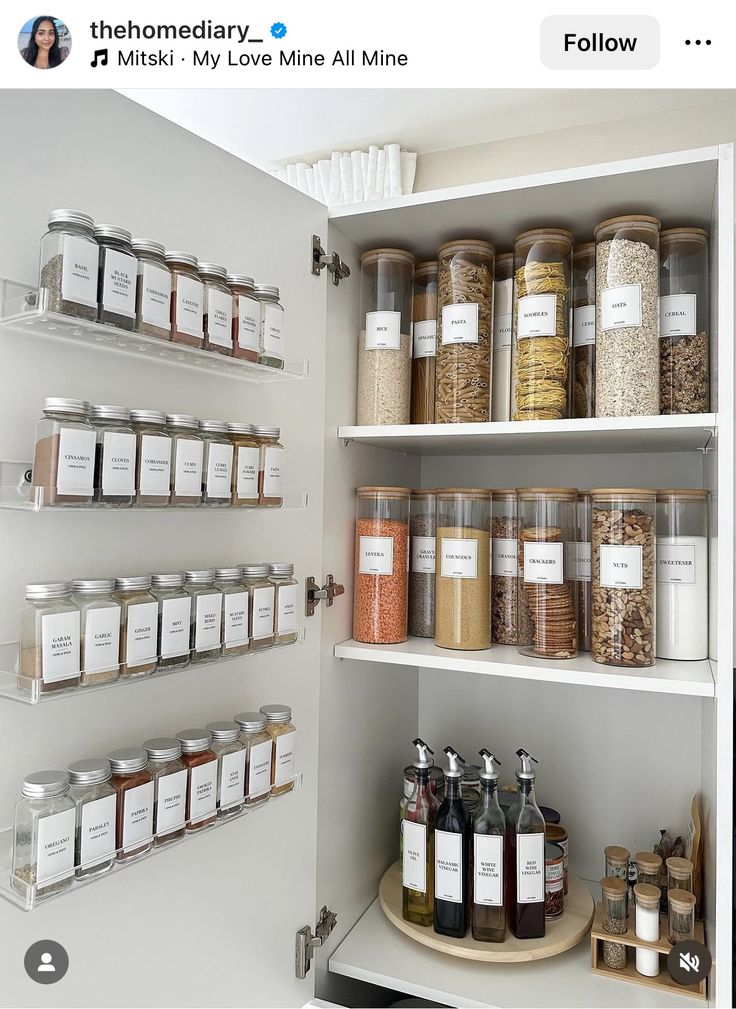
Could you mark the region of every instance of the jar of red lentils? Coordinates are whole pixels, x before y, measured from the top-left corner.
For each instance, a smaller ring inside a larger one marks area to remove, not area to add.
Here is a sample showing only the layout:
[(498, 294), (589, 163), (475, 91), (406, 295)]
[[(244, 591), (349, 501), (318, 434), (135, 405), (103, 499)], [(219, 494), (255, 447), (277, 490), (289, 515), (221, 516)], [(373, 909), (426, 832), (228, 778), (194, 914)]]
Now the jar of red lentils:
[(360, 642), (389, 644), (404, 642), (407, 636), (409, 512), (410, 490), (396, 487), (362, 487), (357, 489), (357, 510), (355, 544), (354, 627), (352, 636)]

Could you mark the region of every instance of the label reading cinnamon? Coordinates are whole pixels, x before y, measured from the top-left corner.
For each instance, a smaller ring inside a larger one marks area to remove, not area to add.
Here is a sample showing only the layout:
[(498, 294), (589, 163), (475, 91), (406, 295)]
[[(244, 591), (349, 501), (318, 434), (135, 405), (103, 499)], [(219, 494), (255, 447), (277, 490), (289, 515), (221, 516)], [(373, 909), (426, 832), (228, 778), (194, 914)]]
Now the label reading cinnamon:
[(255, 744), (250, 748), (248, 762), (248, 780), (246, 794), (250, 797), (255, 797), (269, 792), (271, 785), (272, 742), (270, 740)]
[(136, 439), (134, 434), (110, 432), (104, 432), (102, 444), (102, 495), (132, 496), (135, 492), (135, 473)]
[(296, 630), (297, 625), (296, 618), (297, 596), (298, 585), (284, 585), (278, 587), (278, 630), (279, 634)]
[(59, 433), (58, 460), (56, 479), (56, 487), (58, 495), (81, 496), (91, 496), (94, 488), (94, 464), (96, 437), (93, 430), (61, 428)]
[(229, 499), (231, 494), (231, 488), (233, 449), (232, 445), (212, 443), (209, 447), (206, 480), (206, 497), (221, 499)]
[(121, 607), (117, 605), (107, 605), (87, 609), (85, 617), (82, 668), (85, 673), (93, 673), (117, 669), (119, 662)]
[(199, 497), (201, 493), (204, 443), (197, 439), (178, 438), (177, 442), (174, 484), (174, 494), (178, 496)]
[(238, 299), (238, 348), (255, 352), (259, 352), (259, 336), (261, 316), (261, 305), (255, 299), (240, 295)]
[(238, 498), (247, 499), (258, 499), (258, 479), (259, 451), (257, 447), (239, 446), (237, 457), (237, 475), (236, 492)]
[(263, 320), (262, 324), (263, 336), (263, 350), (266, 355), (279, 358), (284, 358), (284, 312), (276, 306), (266, 303), (263, 307)]
[(63, 613), (43, 615), (41, 619), (42, 677), (44, 683), (52, 683), (79, 676), (80, 662), (80, 612), (63, 612)]
[(129, 318), (135, 318), (135, 299), (137, 272), (137, 258), (106, 248), (104, 256), (104, 268), (102, 302), (103, 311), (114, 313)]
[(284, 450), (279, 448), (271, 447), (266, 447), (264, 453), (264, 466), (263, 493), (264, 497), (281, 497), (283, 493), (282, 489), (283, 479), (283, 466)]
[(167, 496), (170, 491), (170, 474), (172, 442), (170, 438), (152, 435), (142, 435), (140, 442), (140, 459), (139, 492), (141, 496)]
[(252, 592), (252, 634), (254, 638), (262, 638), (271, 636), (274, 632), (274, 597), (275, 589), (273, 585), (268, 587), (254, 588)]
[(156, 602), (129, 605), (127, 609), (126, 662), (129, 667), (154, 660), (157, 655), (157, 630), (158, 606)]
[(226, 649), (247, 644), (248, 640), (248, 591), (228, 593), (224, 595), (224, 642)]
[(144, 324), (167, 330), (170, 329), (171, 272), (148, 263), (144, 263), (140, 282), (142, 287), (141, 296), (141, 319)]
[(220, 592), (197, 595), (196, 600), (195, 635), (195, 651), (207, 651), (219, 648), (221, 641), (222, 594)]
[(230, 349), (232, 345), (232, 296), (228, 293), (211, 289), (207, 292), (208, 318), (208, 337), (210, 343)]
[(152, 837), (153, 828), (154, 782), (151, 781), (125, 791), (123, 806), (122, 843), (123, 851), (127, 853)]
[(99, 250), (97, 243), (74, 236), (63, 236), (61, 292), (62, 299), (96, 309), (98, 301), (97, 297)]
[(220, 776), (219, 793), (217, 801), (221, 809), (226, 809), (243, 803), (245, 783), (245, 768), (246, 752), (244, 748), (229, 753), (220, 756)]
[(294, 778), (294, 751), (296, 731), (290, 731), (276, 737), (274, 759), (275, 763), (274, 776), (274, 785), (284, 785)]
[(203, 323), (204, 287), (201, 282), (187, 276), (179, 275), (177, 279), (176, 302), (176, 330), (187, 335), (201, 339), (203, 338)]
[(190, 624), (192, 597), (188, 596), (163, 600), (161, 606), (161, 634), (160, 649), (162, 658), (171, 658), (188, 654), (189, 650)]

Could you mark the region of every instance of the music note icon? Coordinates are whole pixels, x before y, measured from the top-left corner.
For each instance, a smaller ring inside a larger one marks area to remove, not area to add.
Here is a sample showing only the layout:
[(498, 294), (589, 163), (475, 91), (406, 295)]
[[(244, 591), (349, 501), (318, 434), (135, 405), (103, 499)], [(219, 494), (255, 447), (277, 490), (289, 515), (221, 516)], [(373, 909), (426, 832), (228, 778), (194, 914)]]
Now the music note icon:
[(108, 66), (108, 50), (106, 49), (95, 50), (90, 66), (94, 68), (99, 65), (104, 66)]

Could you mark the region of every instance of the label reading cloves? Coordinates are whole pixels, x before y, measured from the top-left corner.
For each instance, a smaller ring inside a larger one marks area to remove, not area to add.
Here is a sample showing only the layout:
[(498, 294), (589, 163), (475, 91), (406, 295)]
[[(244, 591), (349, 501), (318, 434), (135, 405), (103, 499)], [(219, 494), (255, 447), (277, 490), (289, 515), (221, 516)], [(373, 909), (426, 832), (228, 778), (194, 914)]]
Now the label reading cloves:
[(103, 496), (128, 496), (132, 497), (135, 492), (135, 476), (136, 438), (134, 434), (111, 432), (104, 432), (102, 444), (102, 490)]

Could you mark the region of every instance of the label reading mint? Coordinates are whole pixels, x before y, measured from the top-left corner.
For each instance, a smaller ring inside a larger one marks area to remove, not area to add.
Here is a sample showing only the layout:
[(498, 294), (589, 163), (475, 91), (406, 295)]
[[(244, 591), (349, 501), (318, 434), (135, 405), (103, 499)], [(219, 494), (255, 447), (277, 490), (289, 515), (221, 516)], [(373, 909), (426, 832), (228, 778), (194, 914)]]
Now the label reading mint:
[(171, 438), (151, 435), (143, 435), (140, 443), (139, 492), (141, 496), (167, 496), (170, 492)]
[(56, 489), (59, 495), (91, 496), (94, 488), (94, 463), (96, 439), (94, 430), (81, 430), (70, 428), (61, 428), (59, 435), (57, 475), (56, 476)]
[(403, 820), (403, 886), (421, 893), (426, 893), (427, 889), (426, 869), (427, 853), (427, 828), (425, 824), (413, 822), (407, 819)]
[(249, 350), (257, 353), (259, 349), (259, 337), (261, 314), (260, 303), (254, 299), (240, 295), (238, 299), (238, 347), (245, 350)]
[(188, 654), (189, 650), (190, 627), (192, 598), (188, 595), (183, 597), (163, 600), (161, 606), (161, 630), (160, 653), (162, 658), (171, 658)]
[(435, 574), (436, 559), (435, 561), (436, 542), (435, 537), (411, 536), (411, 569), (413, 573), (431, 574)]
[(284, 585), (279, 587), (278, 592), (278, 628), (279, 634), (296, 630), (297, 624), (296, 614), (298, 585)]
[(659, 300), (659, 337), (696, 336), (697, 304), (697, 296), (692, 294), (661, 296)]
[(573, 309), (573, 347), (595, 345), (596, 340), (595, 327), (595, 305), (588, 305)]
[(190, 794), (189, 799), (189, 824), (195, 824), (216, 813), (217, 779), (218, 760), (212, 760), (207, 763), (191, 767), (189, 772), (190, 776), (189, 783)]
[(400, 350), (400, 342), (401, 313), (392, 311), (367, 312), (365, 322), (365, 347), (366, 351), (385, 350)]
[(99, 249), (97, 243), (73, 236), (63, 236), (61, 292), (62, 299), (96, 309), (98, 301), (97, 295), (98, 279)]
[(40, 817), (37, 824), (37, 849), (36, 884), (40, 886), (52, 880), (57, 881), (67, 878), (73, 874), (74, 868), (75, 809), (71, 808), (58, 813)]
[(106, 248), (104, 258), (104, 270), (102, 300), (103, 310), (129, 318), (135, 318), (135, 300), (137, 273), (137, 258)]
[(600, 293), (601, 327), (603, 331), (608, 331), (626, 328), (638, 328), (642, 326), (641, 283), (603, 289)]
[(503, 835), (483, 835), (475, 833), (473, 837), (474, 841), (474, 903), (488, 906), (503, 906), (504, 871), (503, 862)]
[(522, 904), (543, 902), (545, 898), (545, 833), (534, 833), (532, 834), (517, 834), (516, 843), (517, 902)]
[(413, 323), (413, 356), (415, 359), (426, 358), (432, 358), (436, 356), (436, 320), (426, 320)]
[(246, 752), (243, 748), (230, 753), (224, 754), (220, 756), (219, 791), (217, 802), (221, 809), (226, 809), (243, 803), (245, 783), (245, 766)]
[(153, 830), (154, 783), (152, 781), (127, 790), (124, 795), (122, 832), (123, 850), (127, 852), (151, 838)]
[(518, 311), (517, 334), (518, 339), (555, 336), (557, 331), (557, 294), (545, 294), (543, 295), (528, 295), (518, 299)]
[(157, 630), (158, 606), (156, 602), (131, 605), (127, 607), (126, 665), (133, 666), (156, 659), (157, 654)]
[(43, 615), (41, 620), (42, 658), (42, 678), (44, 683), (52, 683), (80, 676), (80, 612), (63, 612), (63, 613)]
[(657, 583), (695, 584), (696, 579), (695, 550), (694, 544), (664, 544), (657, 542), (656, 552), (657, 564)]
[(176, 446), (176, 457), (174, 483), (174, 492), (176, 496), (200, 497), (202, 490), (202, 475), (204, 443), (200, 440), (196, 439), (178, 438)]
[(237, 497), (244, 499), (258, 499), (258, 479), (259, 451), (257, 447), (240, 446), (238, 450), (237, 459)]
[(157, 836), (161, 836), (181, 828), (185, 824), (186, 816), (186, 807), (187, 769), (159, 776), (156, 782), (156, 830)]
[(82, 807), (80, 830), (80, 865), (87, 868), (112, 859), (115, 851), (116, 795), (112, 795), (84, 803)]
[(442, 345), (461, 344), (477, 344), (479, 340), (479, 303), (459, 303), (443, 306), (442, 311)]
[(435, 830), (435, 898), (455, 903), (462, 903), (463, 897), (463, 871), (462, 852), (463, 834)]
[(571, 577), (573, 580), (587, 582), (591, 581), (591, 542), (577, 542), (569, 544), (570, 552)]
[(198, 595), (196, 599), (195, 636), (195, 651), (201, 652), (219, 648), (221, 641), (222, 594), (218, 592)]
[(274, 773), (274, 785), (278, 786), (287, 783), (294, 778), (294, 751), (296, 732), (291, 730), (276, 737), (274, 757), (275, 764)]
[(608, 588), (618, 588), (639, 589), (643, 588), (643, 549), (641, 545), (609, 545), (605, 544), (600, 546), (600, 586)]
[(283, 471), (284, 449), (268, 446), (264, 451), (263, 497), (281, 497), (283, 493)]
[(120, 605), (107, 605), (86, 609), (83, 639), (82, 670), (88, 674), (117, 669), (119, 664), (119, 656), (121, 609)]
[(378, 537), (360, 536), (359, 545), (359, 573), (371, 575), (393, 575), (393, 537)]
[(524, 542), (524, 581), (528, 583), (563, 584), (564, 578), (563, 543)]
[(231, 294), (211, 289), (207, 293), (207, 318), (208, 338), (210, 343), (231, 349), (232, 345), (232, 299)]
[(201, 339), (203, 338), (204, 289), (202, 282), (180, 274), (177, 279), (176, 302), (176, 330), (190, 336)]
[(441, 556), (441, 576), (449, 578), (464, 578), (473, 579), (477, 578), (477, 553), (478, 541), (474, 539), (446, 539), (442, 539)]
[(517, 549), (517, 540), (512, 538), (501, 538), (493, 537), (492, 542), (492, 577), (517, 577), (518, 572)]
[(208, 498), (229, 499), (231, 494), (233, 446), (214, 443), (209, 445), (206, 480), (206, 494)]
[(274, 608), (275, 586), (254, 588), (252, 592), (252, 637), (257, 638), (263, 638), (271, 636), (274, 631)]
[(132, 434), (109, 432), (104, 432), (102, 444), (102, 492), (105, 496), (109, 495), (132, 496), (135, 492), (136, 435)]
[(248, 643), (248, 591), (228, 593), (224, 595), (224, 644), (227, 649)]
[(263, 308), (263, 345), (264, 351), (267, 355), (283, 359), (284, 355), (284, 312), (274, 305), (265, 304)]
[(170, 311), (171, 291), (171, 276), (170, 272), (148, 263), (144, 263), (140, 282), (142, 286), (141, 303), (141, 317), (144, 324), (167, 330), (171, 327)]
[(250, 797), (255, 797), (270, 792), (271, 781), (272, 742), (268, 740), (251, 746), (248, 758), (248, 778), (246, 794)]

